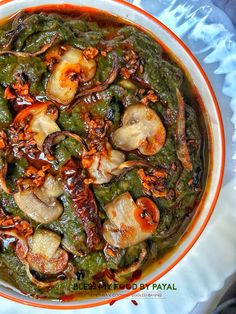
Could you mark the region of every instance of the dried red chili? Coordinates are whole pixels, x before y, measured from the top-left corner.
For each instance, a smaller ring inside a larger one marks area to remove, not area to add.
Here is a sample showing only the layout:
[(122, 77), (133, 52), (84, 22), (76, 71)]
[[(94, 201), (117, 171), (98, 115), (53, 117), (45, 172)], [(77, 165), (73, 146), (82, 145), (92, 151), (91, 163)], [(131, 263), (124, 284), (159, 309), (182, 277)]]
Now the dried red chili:
[(85, 232), (87, 236), (87, 241), (88, 247), (92, 250), (96, 250), (101, 248), (100, 245), (102, 240), (101, 235), (101, 224), (95, 199), (93, 193), (89, 187), (84, 182), (84, 178), (82, 173), (82, 169), (77, 161), (71, 159), (61, 168), (61, 174), (64, 185), (66, 191), (72, 199), (75, 214), (79, 217), (83, 225)]

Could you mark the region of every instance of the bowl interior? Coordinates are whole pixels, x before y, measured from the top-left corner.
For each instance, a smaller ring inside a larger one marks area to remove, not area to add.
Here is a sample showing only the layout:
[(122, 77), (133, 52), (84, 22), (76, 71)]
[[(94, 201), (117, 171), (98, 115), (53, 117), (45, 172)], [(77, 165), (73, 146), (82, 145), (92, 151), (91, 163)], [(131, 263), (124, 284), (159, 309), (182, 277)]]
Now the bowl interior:
[[(175, 35), (159, 22), (147, 14), (138, 9), (134, 9), (131, 5), (123, 3), (122, 1), (100, 0), (68, 0), (64, 2), (63, 0), (40, 0), (36, 5), (53, 4), (61, 4), (65, 3), (95, 8), (100, 9), (129, 20), (137, 24), (151, 32), (170, 49), (181, 62), (192, 79), (193, 83), (197, 88), (205, 106), (205, 116), (211, 135), (211, 158), (210, 162), (212, 168), (211, 173), (208, 179), (208, 189), (203, 197), (204, 201), (201, 211), (194, 223), (188, 236), (181, 243), (174, 252), (162, 265), (150, 272), (142, 279), (142, 283), (147, 282), (153, 282), (165, 274), (177, 264), (191, 248), (200, 235), (208, 221), (212, 212), (218, 196), (221, 184), (223, 174), (224, 158), (224, 139), (223, 128), (220, 113), (214, 93), (206, 76), (199, 65), (190, 52)], [(97, 298), (79, 301), (75, 301), (64, 304), (52, 301), (44, 300), (34, 300), (24, 295), (20, 295), (18, 291), (1, 286), (0, 289), (0, 294), (6, 297), (16, 301), (41, 307), (58, 308), (68, 307), (75, 308), (93, 306), (105, 303), (109, 301), (103, 298)], [(35, 1), (31, 0), (20, 0), (16, 1), (12, 1), (2, 4), (0, 14), (0, 19), (24, 8), (35, 6)], [(126, 290), (123, 292), (123, 297), (130, 292)]]

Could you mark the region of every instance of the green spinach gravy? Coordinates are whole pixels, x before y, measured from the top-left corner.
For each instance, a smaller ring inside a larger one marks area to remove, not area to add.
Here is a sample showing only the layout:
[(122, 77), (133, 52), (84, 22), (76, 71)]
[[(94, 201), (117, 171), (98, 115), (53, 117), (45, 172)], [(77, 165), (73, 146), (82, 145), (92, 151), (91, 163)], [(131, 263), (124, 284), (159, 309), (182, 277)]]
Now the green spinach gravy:
[(90, 11), (86, 9), (57, 9), (51, 7), (23, 11), (3, 22), (0, 27), (0, 195), (0, 277), (24, 293), (34, 297), (61, 299), (66, 296), (79, 295), (81, 283), (102, 285), (114, 283), (125, 284), (138, 278), (144, 270), (176, 247), (186, 230), (195, 213), (204, 190), (208, 169), (208, 138), (199, 98), (183, 70), (153, 37), (134, 25), (99, 11)]

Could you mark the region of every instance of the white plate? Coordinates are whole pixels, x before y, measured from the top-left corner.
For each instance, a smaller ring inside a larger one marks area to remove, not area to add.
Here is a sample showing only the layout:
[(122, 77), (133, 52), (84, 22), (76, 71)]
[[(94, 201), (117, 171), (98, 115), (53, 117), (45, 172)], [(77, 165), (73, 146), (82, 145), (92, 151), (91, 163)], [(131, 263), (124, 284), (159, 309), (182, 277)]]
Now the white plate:
[[(189, 1), (183, 6), (184, 1), (154, 0), (156, 1), (145, 0), (147, 1), (133, 1), (149, 10), (177, 33), (195, 53), (209, 76), (219, 100), (223, 114), (226, 130), (227, 147), (228, 149), (225, 179), (220, 198), (211, 220), (200, 239), (184, 259), (170, 272), (159, 281), (163, 283), (174, 283), (178, 290), (163, 293), (164, 299), (137, 299), (139, 306), (135, 306), (128, 300), (117, 301), (112, 307), (104, 306), (98, 309), (104, 313), (112, 310), (113, 313), (123, 312), (140, 313), (150, 313), (154, 311), (158, 313), (175, 313), (184, 314), (190, 313), (196, 303), (207, 299), (212, 291), (221, 288), (226, 278), (235, 271), (236, 259), (235, 245), (236, 241), (235, 222), (236, 224), (235, 201), (235, 190), (236, 182), (233, 170), (234, 166), (232, 159), (234, 152), (232, 139), (235, 128), (236, 118), (232, 115), (232, 111), (236, 105), (236, 66), (234, 62), (236, 58), (236, 45), (231, 35), (233, 31), (232, 26), (222, 13), (211, 5), (211, 1)], [(16, 304), (3, 299), (2, 304), (6, 314), (16, 311), (21, 314), (26, 311), (25, 306)], [(45, 310), (27, 308), (27, 313), (43, 313)], [(86, 313), (94, 313), (99, 310), (95, 308), (86, 310)], [(229, 105), (230, 99), (225, 97), (225, 95), (232, 97), (231, 109)]]

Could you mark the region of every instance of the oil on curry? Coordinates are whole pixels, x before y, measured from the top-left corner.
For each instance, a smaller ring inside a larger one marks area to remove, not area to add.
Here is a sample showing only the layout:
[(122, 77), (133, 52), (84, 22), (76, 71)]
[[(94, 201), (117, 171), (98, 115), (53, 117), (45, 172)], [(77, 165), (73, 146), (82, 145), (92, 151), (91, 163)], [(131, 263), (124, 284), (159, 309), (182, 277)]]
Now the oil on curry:
[(208, 167), (207, 132), (197, 95), (182, 69), (156, 40), (134, 25), (99, 11), (69, 10), (63, 12), (53, 7), (49, 9), (25, 10), (6, 20), (0, 25), (0, 159), (0, 276), (24, 293), (36, 297), (58, 299), (79, 293), (75, 288), (80, 283), (88, 284), (94, 282), (101, 284), (116, 282), (125, 284), (176, 246), (188, 227), (204, 190)]

